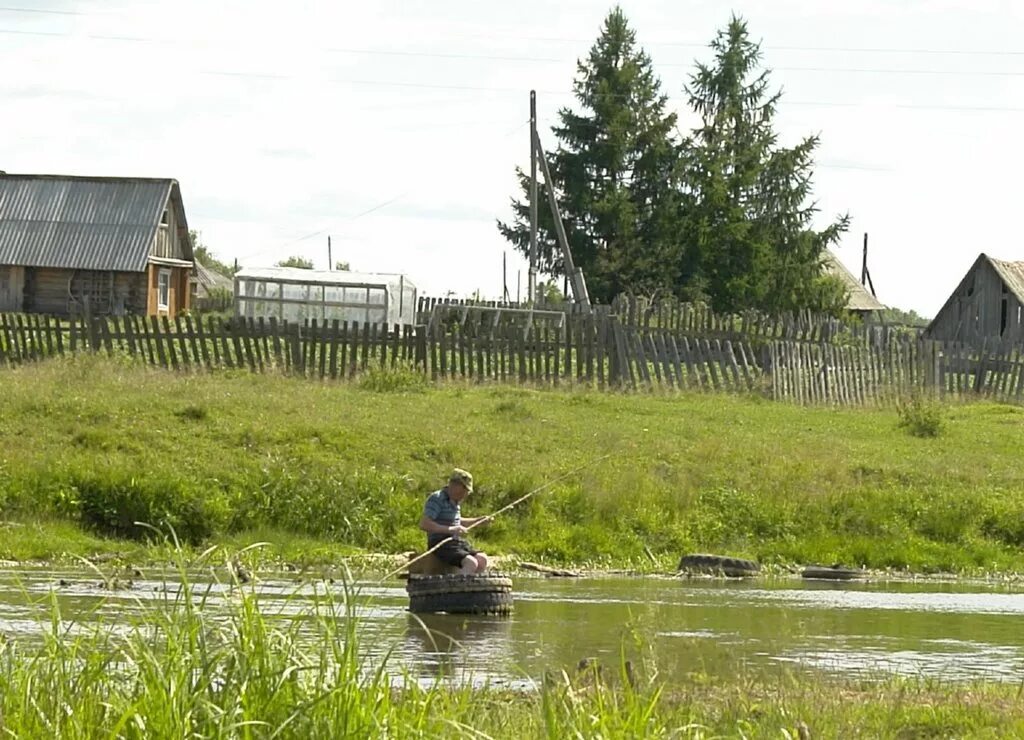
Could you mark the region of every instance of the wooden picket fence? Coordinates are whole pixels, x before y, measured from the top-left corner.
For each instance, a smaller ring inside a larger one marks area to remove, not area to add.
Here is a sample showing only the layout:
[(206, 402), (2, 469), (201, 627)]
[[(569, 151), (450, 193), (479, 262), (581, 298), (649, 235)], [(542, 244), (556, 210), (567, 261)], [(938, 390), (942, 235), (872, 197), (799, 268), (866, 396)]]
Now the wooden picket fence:
[(189, 372), (232, 367), (257, 372), (275, 371), (317, 379), (350, 379), (373, 368), (400, 366), (434, 379), (636, 390), (653, 389), (756, 393), (776, 400), (802, 404), (850, 406), (890, 403), (913, 394), (947, 398), (985, 397), (1019, 404), (1024, 398), (1024, 348), (996, 345), (979, 350), (925, 340), (907, 333), (893, 334), (882, 344), (875, 337), (840, 334), (841, 342), (716, 333), (677, 327), (629, 324), (606, 309), (586, 314), (567, 313), (561, 321), (493, 321), (485, 315), (429, 325), (405, 326), (332, 321), (295, 324), (249, 319), (124, 317), (59, 319), (51, 316), (0, 314), (0, 365), (15, 365), (82, 351), (130, 356), (151, 365)]
[(46, 316), (0, 314), (0, 364), (17, 364), (80, 351), (93, 351), (127, 355), (152, 365), (177, 370), (225, 368), (246, 368), (255, 372), (278, 370), (291, 374), (332, 379), (351, 377), (368, 369), (371, 363), (394, 365), (400, 362), (423, 366), (422, 337), (417, 342), (417, 328), (353, 322), (290, 324), (271, 319), (225, 320), (208, 317), (202, 319), (186, 316), (173, 319), (137, 316), (60, 319)]
[[(920, 329), (876, 322), (837, 317), (805, 311), (772, 316), (752, 309), (733, 314), (715, 313), (708, 304), (683, 302), (672, 298), (653, 299), (623, 293), (606, 306), (595, 306), (594, 311), (614, 314), (623, 325), (643, 330), (664, 329), (674, 333), (721, 339), (794, 340), (804, 342), (848, 342), (871, 343), (882, 346), (905, 336), (918, 336)], [(418, 300), (417, 323), (429, 323), (433, 311), (440, 306), (464, 309), (528, 309), (529, 305), (512, 302), (492, 301), (421, 296)], [(563, 304), (536, 304), (532, 308), (545, 311), (578, 312), (578, 306)]]

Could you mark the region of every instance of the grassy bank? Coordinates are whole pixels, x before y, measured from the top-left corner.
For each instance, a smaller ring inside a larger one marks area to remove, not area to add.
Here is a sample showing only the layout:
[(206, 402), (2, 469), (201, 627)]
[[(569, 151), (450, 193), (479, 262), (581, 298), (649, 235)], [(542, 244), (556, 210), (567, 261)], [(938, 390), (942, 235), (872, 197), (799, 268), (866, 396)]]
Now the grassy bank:
[(492, 387), (425, 387), (409, 376), (370, 376), (355, 384), (329, 384), (237, 372), (185, 377), (89, 356), (0, 372), (0, 531), (0, 558), (52, 558), (67, 553), (121, 552), (132, 558), (143, 531), (133, 522), (170, 523), (188, 543), (271, 541), (284, 558), (328, 559), (357, 551), (395, 552), (422, 546), (416, 525), (424, 497), (454, 464), (472, 470), (479, 485), (464, 509), (467, 515), (490, 512), (577, 466), (602, 458), (498, 519), (478, 540), (491, 551), (553, 562), (670, 569), (684, 551), (715, 551), (781, 564), (838, 562), (871, 567), (973, 573), (1024, 571), (1024, 466), (1019, 465), (1024, 408), (977, 404), (941, 409), (942, 432), (932, 439), (910, 435), (895, 411), (803, 409), (746, 397), (698, 394), (657, 396)]
[(877, 682), (834, 681), (796, 676), (755, 680), (739, 675), (721, 682), (697, 678), (683, 687), (659, 682), (656, 664), (632, 654), (634, 668), (596, 672), (555, 665), (532, 688), (519, 691), (439, 682), (423, 684), (397, 666), (367, 661), (361, 650), (354, 606), (360, 597), (342, 587), (272, 616), (283, 604), (260, 606), (257, 594), (237, 587), (226, 602), (206, 603), (203, 589), (190, 587), (181, 569), (183, 588), (150, 605), (126, 629), (77, 632), (62, 618), (54, 602), (39, 604), (38, 618), (45, 634), (41, 646), (0, 641), (0, 734), (21, 737), (235, 738), (380, 737), (615, 738), (680, 737), (1003, 737), (1024, 734), (1024, 708), (1019, 687), (994, 684), (960, 685), (894, 678)]

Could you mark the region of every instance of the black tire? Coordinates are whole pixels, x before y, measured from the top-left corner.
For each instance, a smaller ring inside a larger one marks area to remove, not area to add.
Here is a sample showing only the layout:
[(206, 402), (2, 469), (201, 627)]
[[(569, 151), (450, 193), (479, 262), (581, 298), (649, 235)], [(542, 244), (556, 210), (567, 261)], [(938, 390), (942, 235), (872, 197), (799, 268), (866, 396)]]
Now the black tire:
[(747, 577), (756, 575), (761, 571), (758, 563), (749, 560), (708, 554), (690, 554), (682, 557), (679, 563), (677, 570), (681, 572), (696, 573), (702, 573), (732, 577)]
[(460, 575), (413, 576), (407, 581), (406, 590), (410, 597), (410, 611), (419, 613), (432, 612), (443, 612), (465, 614), (508, 614), (512, 607), (512, 579), (506, 576), (492, 573), (485, 575)]
[(423, 576), (411, 576), (406, 583), (406, 589), (409, 596), (418, 595), (488, 591), (512, 591), (512, 580), (507, 576), (495, 573), (490, 573), (485, 575), (464, 575), (460, 574)]
[(862, 570), (839, 567), (808, 566), (801, 572), (801, 576), (806, 579), (848, 580), (853, 580), (867, 577), (867, 572)]
[(416, 613), (445, 612), (451, 614), (483, 614), (504, 615), (512, 611), (513, 600), (511, 592), (505, 591), (469, 591), (471, 592), (439, 593), (411, 596), (409, 611)]

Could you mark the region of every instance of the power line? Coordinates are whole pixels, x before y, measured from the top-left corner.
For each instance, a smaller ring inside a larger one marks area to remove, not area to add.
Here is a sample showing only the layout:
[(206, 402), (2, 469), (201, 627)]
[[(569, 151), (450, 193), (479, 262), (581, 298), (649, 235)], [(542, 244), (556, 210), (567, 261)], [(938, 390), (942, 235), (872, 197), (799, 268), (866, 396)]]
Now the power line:
[(422, 57), (452, 59), (537, 62), (542, 63), (564, 63), (571, 60), (549, 57), (537, 57), (485, 55), (458, 53), (442, 53), (384, 50), (357, 48), (348, 48), (330, 47), (324, 51), (335, 53), (374, 55), (412, 57)]
[[(293, 245), (328, 232), (336, 224), (332, 224), (281, 245), (241, 256), (242, 259), (250, 259), (268, 254), (272, 252), (277, 253)], [(389, 198), (351, 216), (342, 219), (341, 223), (349, 223), (382, 209), (408, 196), (416, 188), (409, 188), (399, 194)], [(496, 142), (510, 137), (519, 132), (528, 125), (530, 121), (525, 121), (495, 139)]]
[[(332, 53), (467, 60), (542, 63), (575, 63), (578, 59), (513, 55), (501, 55), (337, 47), (326, 47), (319, 50)], [(91, 40), (185, 46), (222, 43), (224, 36), (193, 41), (185, 41), (133, 35), (92, 34), (0, 28), (0, 33), (58, 38), (63, 37)], [(823, 47), (773, 46), (765, 50), (861, 53), (909, 53), (916, 54), (974, 56), (1024, 56), (1024, 51), (1004, 50), (1000, 51), (916, 49), (856, 47)], [(903, 69), (893, 68), (846, 68), (785, 66), (770, 69), (784, 71), (861, 73), (874, 74), (909, 74), (987, 76), (1024, 76), (1024, 71)], [(655, 45), (702, 48), (711, 48), (707, 43), (665, 43)], [(656, 62), (655, 67), (692, 67), (692, 62)], [(48, 13), (72, 15), (86, 15), (70, 11), (37, 11)], [(581, 40), (571, 40), (583, 43), (592, 43)], [(31, 12), (27, 9), (10, 9)], [(555, 40), (541, 38), (533, 40)]]
[[(789, 51), (823, 53), (915, 54), (928, 55), (977, 56), (1024, 56), (1024, 51), (1017, 50), (967, 49), (947, 49), (912, 47), (817, 46), (764, 44), (762, 39), (761, 46), (764, 51)], [(448, 54), (421, 54), (414, 52), (360, 49), (328, 48), (331, 52), (401, 55), (423, 55), (454, 58), (492, 59), (506, 61), (561, 62), (572, 60), (549, 58)], [(489, 34), (460, 35), (456, 38), (479, 40), (483, 39), (532, 41), (579, 44), (593, 44), (594, 38), (517, 36)], [(100, 16), (110, 17), (110, 14), (94, 11), (89, 12), (4, 6), (0, 12), (77, 17)], [(711, 48), (711, 42), (689, 41), (644, 41), (639, 47), (698, 48)], [(152, 38), (87, 35), (87, 39), (164, 43), (183, 43), (169, 40)], [(53, 32), (36, 32), (0, 29), (0, 33), (23, 33), (29, 35), (59, 36), (72, 34)], [(222, 41), (223, 37), (211, 39), (210, 43)]]
[(1015, 77), (1024, 76), (1024, 71), (960, 70), (907, 69), (885, 68), (847, 68), (825, 67), (779, 67), (771, 67), (769, 71), (787, 71), (837, 73), (903, 74), (918, 75), (955, 75), (978, 76), (1006, 76)]
[[(782, 106), (873, 108), (940, 111), (970, 113), (1024, 113), (1023, 107), (1003, 106), (930, 104), (910, 104), (879, 102), (820, 101), (790, 100), (783, 99)], [(319, 81), (324, 83), (373, 87), (455, 91), (523, 95), (526, 88), (479, 85), (469, 85), (347, 78), (323, 77)], [(226, 78), (249, 79), (267, 82), (308, 81), (315, 78), (308, 75), (201, 69), (196, 74)], [(955, 71), (860, 69), (825, 68), (775, 68), (781, 70), (792, 71), (797, 69), (819, 72), (862, 72), (924, 74), (961, 74)], [(575, 96), (575, 90), (565, 90), (541, 89), (537, 93), (559, 97)], [(1024, 76), (1024, 72), (988, 72), (968, 73), (963, 74), (988, 74), (1002, 76)], [(606, 93), (603, 97), (630, 99), (629, 95)]]
[(47, 9), (24, 8), (20, 7), (0, 7), (0, 12), (20, 13), (31, 14), (59, 15), (64, 16), (82, 16), (87, 14), (76, 11), (57, 10)]
[[(783, 99), (780, 106), (865, 108), (939, 111), (965, 113), (1024, 113), (1024, 107), (1002, 106), (931, 104), (911, 104), (884, 102), (866, 102), (795, 100)], [(346, 78), (324, 77), (321, 82), (332, 84), (413, 89), (523, 95), (526, 88), (477, 85), (468, 85)], [(198, 70), (197, 74), (217, 77), (256, 80), (266, 82), (307, 81), (313, 78), (307, 75), (293, 75), (225, 70)], [(575, 96), (575, 90), (542, 90), (537, 93), (557, 97)], [(628, 95), (608, 94), (603, 96), (621, 99), (630, 99)]]
[[(786, 66), (773, 68), (768, 71), (828, 73), (991, 76), (996, 77), (1024, 77), (1024, 71), (899, 69), (891, 68), (847, 68)], [(524, 88), (359, 79), (327, 78), (321, 81), (336, 84), (414, 89), (493, 93), (524, 94)], [(333, 47), (327, 51), (358, 54), (381, 54), (407, 57), (446, 58), (466, 60), (487, 59), (507, 61), (558, 61), (552, 58), (540, 57), (498, 56), (446, 53), (397, 51)], [(93, 35), (81, 36), (64, 32), (32, 31), (0, 28), (0, 33), (19, 34), (48, 37), (74, 37), (92, 40), (140, 43), (178, 44), (182, 42), (135, 36)], [(1022, 108), (1002, 106), (971, 106), (912, 104), (870, 104), (870, 106), (901, 109), (961, 112), (1024, 112)], [(310, 76), (228, 70), (198, 70), (199, 74), (223, 77), (269, 81), (308, 80)], [(785, 100), (785, 105), (820, 107), (864, 107), (864, 104), (835, 101), (799, 101)], [(777, 47), (779, 48), (830, 51), (834, 50), (857, 51), (857, 48), (801, 47)], [(575, 92), (568, 90), (540, 90), (542, 94), (556, 96), (571, 96)], [(72, 11), (39, 11), (60, 14), (86, 15)], [(908, 51), (924, 53), (939, 52), (938, 50), (917, 49)], [(8, 10), (28, 12), (33, 9), (15, 8), (0, 8)], [(896, 49), (862, 49), (862, 50), (885, 51), (901, 51)], [(974, 53), (964, 50), (948, 50), (949, 53)], [(1024, 52), (1008, 52), (994, 53), (1018, 55)], [(689, 44), (677, 43), (681, 47)], [(656, 66), (674, 66), (660, 64)]]
[[(377, 204), (365, 210), (347, 218), (343, 219), (343, 223), (353, 221), (383, 208), (395, 202), (408, 195), (408, 190), (383, 202)], [(323, 229), (313, 232), (293, 240), (282, 245), (274, 250), (283, 249), (327, 232), (331, 228), (328, 226)], [(258, 252), (251, 256), (256, 256), (266, 252)]]
[[(814, 107), (873, 107), (941, 111), (968, 112), (1006, 112), (1019, 113), (1024, 112), (1023, 107), (993, 106), (972, 106), (884, 103), (865, 103), (838, 101), (797, 101), (783, 100), (781, 105), (788, 105)], [(352, 79), (327, 77), (321, 81), (334, 84), (350, 84), (364, 86), (392, 87), (457, 91), (497, 93), (506, 93), (520, 95), (525, 93), (524, 88), (425, 83), (382, 80)], [(295, 79), (308, 79), (308, 77), (300, 77), (239, 72), (204, 70), (199, 73), (218, 76), (249, 78), (272, 81)], [(571, 90), (537, 90), (539, 94), (555, 96), (574, 96), (575, 92)], [(605, 94), (607, 98), (630, 99), (629, 95)]]
[[(784, 45), (771, 44), (767, 46), (762, 39), (759, 43), (762, 51), (790, 51), (824, 53), (864, 53), (942, 55), (973, 56), (1024, 56), (1024, 50), (961, 49), (947, 49), (912, 47), (863, 47)], [(507, 35), (489, 35), (475, 34), (457, 36), (463, 39), (485, 39), (515, 41), (531, 41), (578, 44), (594, 44), (594, 38), (542, 37)], [(637, 45), (641, 48), (658, 47), (703, 48), (707, 49), (712, 48), (711, 42), (687, 41), (645, 41)]]

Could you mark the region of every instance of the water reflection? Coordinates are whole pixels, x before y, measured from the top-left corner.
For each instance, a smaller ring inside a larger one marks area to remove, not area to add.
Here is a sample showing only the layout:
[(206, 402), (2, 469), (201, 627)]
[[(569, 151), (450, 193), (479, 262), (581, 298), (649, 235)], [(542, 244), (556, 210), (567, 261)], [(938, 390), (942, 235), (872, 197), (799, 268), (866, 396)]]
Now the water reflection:
[(509, 669), (509, 657), (513, 654), (512, 635), (512, 619), (506, 616), (428, 614), (407, 613), (403, 658), (413, 658), (427, 676), (438, 678), (458, 677), (478, 683), (500, 679)]
[[(353, 589), (354, 602), (346, 609), (343, 589), (321, 582), (301, 584), (267, 577), (245, 587), (259, 593), (259, 606), (268, 619), (298, 623), (300, 639), (318, 639), (312, 616), (322, 614), (331, 592), (337, 621), (358, 615), (362, 650), (376, 666), (386, 658), (389, 671), (429, 683), (437, 680), (529, 686), (547, 672), (573, 668), (583, 656), (595, 656), (608, 666), (617, 664), (621, 651), (651, 650), (664, 681), (686, 681), (691, 674), (726, 675), (738, 670), (828, 672), (869, 677), (879, 674), (924, 675), (954, 680), (971, 679), (1018, 681), (1024, 673), (1023, 586), (937, 583), (807, 583), (793, 580), (736, 582), (647, 578), (553, 579), (516, 579), (516, 609), (511, 617), (407, 613), (409, 599), (402, 586), (368, 580)], [(113, 591), (97, 588), (95, 573), (69, 570), (24, 569), (0, 572), (0, 637), (24, 643), (36, 642), (50, 626), (53, 598), (68, 630), (125, 630), (141, 611), (168, 608), (180, 597), (173, 573), (136, 580), (131, 589)], [(239, 589), (200, 576), (192, 583), (208, 614), (223, 611), (238, 600)]]
[(857, 649), (850, 647), (828, 650), (791, 651), (776, 657), (777, 661), (812, 667), (831, 672), (848, 674), (853, 673), (866, 678), (884, 678), (888, 673), (963, 681), (970, 680), (1019, 681), (1024, 669), (1024, 661), (1018, 649), (986, 645), (978, 647), (965, 646), (962, 650), (942, 650), (934, 652), (902, 649), (888, 651), (876, 648)]

